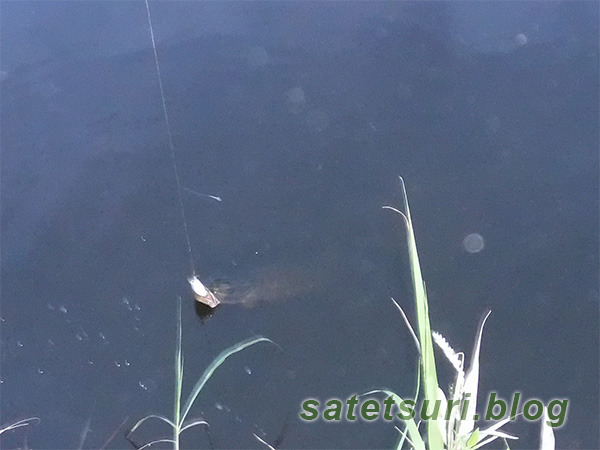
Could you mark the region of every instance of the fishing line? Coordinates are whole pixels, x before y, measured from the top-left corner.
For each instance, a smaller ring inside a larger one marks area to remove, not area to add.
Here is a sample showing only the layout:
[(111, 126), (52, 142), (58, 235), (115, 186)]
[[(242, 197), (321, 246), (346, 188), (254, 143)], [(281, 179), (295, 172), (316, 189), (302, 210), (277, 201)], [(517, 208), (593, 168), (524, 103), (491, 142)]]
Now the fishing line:
[[(186, 239), (192, 277), (195, 278), (196, 274), (191, 242), (189, 235), (183, 200), (181, 183), (176, 158), (169, 118), (164, 91), (158, 58), (149, 4), (148, 0), (145, 0), (146, 9), (151, 38), (155, 64), (158, 78), (161, 97), (164, 116), (166, 124), (169, 144), (176, 183), (181, 216)], [(203, 328), (209, 351), (212, 353), (212, 347), (204, 321), (202, 321)], [(214, 446), (210, 430), (207, 426), (206, 431), (210, 447), (214, 449)], [(220, 198), (210, 197), (215, 199), (221, 202)]]
[(150, 11), (148, 0), (145, 0), (145, 3), (153, 50), (156, 69), (158, 78), (164, 116), (166, 124), (169, 144), (176, 183), (181, 216), (186, 239), (192, 275), (192, 277), (195, 277), (195, 267), (192, 249), (188, 229), (182, 195), (182, 190), (175, 152), (170, 125), (163, 85), (158, 58), (156, 45)]

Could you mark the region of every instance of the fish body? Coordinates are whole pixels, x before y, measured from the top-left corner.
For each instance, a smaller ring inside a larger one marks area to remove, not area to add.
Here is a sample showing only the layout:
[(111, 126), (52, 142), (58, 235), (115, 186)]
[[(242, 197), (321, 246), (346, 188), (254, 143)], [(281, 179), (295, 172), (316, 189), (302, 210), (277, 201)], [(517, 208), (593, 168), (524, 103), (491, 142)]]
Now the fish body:
[(216, 297), (214, 293), (207, 289), (197, 277), (196, 275), (188, 276), (188, 282), (189, 282), (195, 297), (197, 301), (212, 308), (216, 308), (220, 304), (220, 300)]

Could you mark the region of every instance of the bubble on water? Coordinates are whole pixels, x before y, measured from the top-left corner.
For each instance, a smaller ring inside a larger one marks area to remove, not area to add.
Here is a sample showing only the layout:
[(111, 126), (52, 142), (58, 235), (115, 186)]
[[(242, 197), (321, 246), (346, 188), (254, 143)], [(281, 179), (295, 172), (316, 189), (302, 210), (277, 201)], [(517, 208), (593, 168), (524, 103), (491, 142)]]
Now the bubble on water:
[(528, 40), (527, 36), (524, 34), (520, 33), (515, 36), (515, 42), (518, 46), (522, 46), (527, 44)]
[(471, 233), (466, 236), (463, 240), (463, 246), (466, 251), (470, 253), (478, 253), (483, 250), (485, 245), (483, 237), (477, 233)]
[(231, 412), (231, 408), (230, 408), (226, 405), (220, 402), (216, 402), (215, 404), (215, 408), (220, 411), (229, 412)]
[(143, 390), (149, 392), (147, 393), (151, 393), (154, 392), (157, 388), (157, 384), (153, 379), (147, 378), (139, 381), (138, 384)]
[(124, 296), (122, 299), (122, 302), (129, 311), (133, 311), (133, 309), (128, 298)]
[(87, 341), (89, 338), (88, 334), (84, 331), (79, 331), (75, 334), (75, 338), (79, 341)]

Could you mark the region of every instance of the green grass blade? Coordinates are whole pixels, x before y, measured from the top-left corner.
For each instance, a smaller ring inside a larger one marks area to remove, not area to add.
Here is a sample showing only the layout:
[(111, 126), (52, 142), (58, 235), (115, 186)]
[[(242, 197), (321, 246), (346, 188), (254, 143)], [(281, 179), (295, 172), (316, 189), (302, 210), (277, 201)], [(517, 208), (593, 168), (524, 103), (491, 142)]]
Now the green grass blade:
[(39, 423), (41, 420), (37, 417), (31, 417), (29, 418), (20, 420), (12, 424), (6, 426), (0, 429), (0, 435), (4, 433), (5, 432), (13, 430), (17, 428), (29, 425), (35, 422)]
[(420, 356), (421, 351), (419, 340), (407, 317), (405, 313), (401, 307), (392, 296), (391, 299), (401, 314), (404, 321), (415, 343), (415, 344)]
[[(426, 450), (425, 444), (420, 434), (416, 423), (414, 419), (409, 419), (403, 421), (406, 425), (407, 432), (414, 450)], [(388, 390), (375, 390), (366, 394), (372, 393), (379, 392), (384, 394), (393, 398), (397, 406), (403, 403), (403, 399), (399, 396), (393, 392)], [(443, 447), (439, 447), (440, 449)]]
[(142, 450), (150, 447), (153, 445), (160, 443), (172, 443), (176, 445), (177, 445), (177, 442), (175, 440), (169, 439), (161, 439), (153, 441), (152, 441), (144, 445), (137, 450)]
[[(398, 211), (404, 219), (407, 227), (407, 240), (414, 293), (419, 339), (421, 351), (421, 363), (423, 370), (423, 385), (424, 397), (432, 404), (438, 399), (438, 382), (434, 354), (425, 284), (422, 277), (416, 242), (404, 180), (400, 177), (404, 207), (404, 214)], [(444, 447), (442, 437), (438, 425), (432, 419), (427, 425), (428, 444), (430, 449), (440, 449)]]
[(173, 422), (168, 418), (164, 416), (157, 414), (151, 414), (139, 420), (130, 430), (127, 435), (128, 436), (129, 436), (143, 423), (147, 420), (153, 418), (161, 420), (165, 422), (175, 429), (176, 427), (175, 423)]
[(458, 433), (459, 436), (466, 436), (470, 434), (475, 427), (475, 422), (473, 418), (476, 413), (478, 389), (479, 377), (479, 359), (482, 336), (484, 326), (487, 319), (491, 313), (489, 309), (486, 314), (482, 317), (478, 326), (476, 337), (471, 358), (470, 366), (465, 377), (464, 388), (464, 392), (471, 394), (470, 399), (466, 413), (466, 418), (460, 422), (460, 425)]
[(255, 433), (253, 434), (256, 439), (264, 445), (270, 450), (276, 450), (274, 447), (269, 444), (263, 439), (256, 434)]
[(179, 428), (180, 428), (183, 421), (179, 419), (181, 410), (181, 398), (183, 379), (183, 363), (182, 340), (182, 301), (181, 297), (178, 297), (177, 308), (177, 327), (176, 346), (175, 369), (175, 388), (174, 411), (173, 419), (177, 425), (174, 428), (174, 441), (178, 447), (178, 436), (180, 432)]
[[(421, 367), (419, 363), (417, 366), (417, 375), (414, 394), (412, 398), (416, 401), (417, 401), (421, 386)], [(398, 443), (396, 447), (396, 450), (400, 450), (403, 448), (404, 442), (404, 438), (401, 438)]]
[[(410, 323), (406, 315), (401, 307), (396, 301), (392, 296), (391, 300), (400, 312), (405, 323), (410, 332), (419, 353), (419, 363), (417, 366), (417, 377), (415, 389), (415, 392), (412, 398), (416, 401), (418, 397), (420, 391), (421, 369), (420, 358), (421, 352), (419, 340)], [(400, 450), (403, 448), (406, 437), (406, 433), (401, 433), (401, 437), (398, 442), (396, 446), (396, 450)], [(405, 220), (407, 218), (402, 213), (394, 208), (388, 207), (383, 207), (387, 209), (391, 209), (402, 215)]]
[(466, 447), (470, 449), (474, 449), (480, 439), (479, 436), (479, 428), (476, 428), (473, 432), (469, 438), (466, 443)]
[(180, 435), (184, 431), (195, 426), (200, 425), (209, 425), (207, 421), (200, 419), (198, 419), (184, 425), (180, 430)]
[(553, 430), (551, 426), (547, 424), (548, 418), (548, 412), (545, 408), (544, 411), (541, 422), (540, 441), (540, 450), (555, 450), (555, 438)]
[(195, 400), (206, 383), (211, 377), (217, 368), (228, 358), (232, 355), (248, 347), (263, 341), (272, 343), (275, 345), (271, 340), (261, 336), (257, 336), (240, 342), (225, 350), (218, 355), (211, 363), (204, 372), (195, 385), (186, 401), (183, 411), (178, 423), (179, 427), (181, 427)]

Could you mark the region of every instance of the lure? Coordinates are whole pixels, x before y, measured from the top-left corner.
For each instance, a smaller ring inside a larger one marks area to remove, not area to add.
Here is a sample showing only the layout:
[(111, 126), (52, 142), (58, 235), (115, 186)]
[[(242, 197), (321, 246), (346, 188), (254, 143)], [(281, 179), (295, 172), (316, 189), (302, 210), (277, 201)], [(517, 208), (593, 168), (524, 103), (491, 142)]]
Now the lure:
[(194, 295), (197, 301), (211, 308), (216, 308), (220, 303), (219, 299), (209, 290), (204, 286), (202, 282), (198, 279), (196, 275), (193, 275), (188, 278), (188, 281), (194, 293)]

